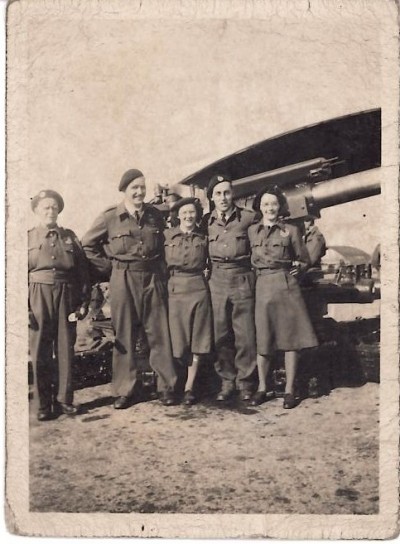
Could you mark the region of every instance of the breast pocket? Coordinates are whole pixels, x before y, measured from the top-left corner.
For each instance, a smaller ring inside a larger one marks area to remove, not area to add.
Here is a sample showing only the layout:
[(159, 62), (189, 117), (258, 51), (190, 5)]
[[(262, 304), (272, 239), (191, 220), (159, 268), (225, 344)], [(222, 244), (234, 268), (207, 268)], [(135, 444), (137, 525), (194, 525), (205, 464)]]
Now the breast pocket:
[(165, 258), (168, 265), (177, 265), (179, 260), (180, 245), (177, 241), (173, 241), (167, 242), (167, 240), (164, 244), (165, 254)]
[(218, 255), (219, 238), (219, 234), (210, 234), (208, 240), (209, 253), (211, 257)]
[(74, 246), (72, 240), (67, 239), (67, 240), (63, 239), (61, 245), (63, 253), (63, 260), (65, 260), (65, 264), (67, 268), (72, 268), (74, 265)]
[(41, 245), (37, 244), (38, 245), (33, 245), (30, 247), (28, 247), (28, 269), (31, 270), (37, 267), (38, 267), (41, 247)]
[(145, 226), (142, 231), (142, 240), (144, 244), (144, 251), (150, 253), (160, 251), (162, 244), (161, 232), (159, 228), (155, 226)]
[(243, 234), (237, 234), (235, 238), (235, 250), (236, 256), (244, 256), (249, 254), (250, 250), (250, 245), (248, 237), (245, 233), (241, 233)]
[(207, 240), (199, 238), (195, 238), (191, 246), (191, 254), (194, 268), (204, 268), (206, 263), (207, 255)]
[(110, 237), (110, 246), (111, 250), (114, 255), (121, 254), (125, 254), (132, 246), (134, 242), (131, 233), (129, 229), (119, 229), (112, 233)]
[(279, 259), (286, 260), (290, 260), (291, 256), (291, 254), (290, 249), (291, 249), (289, 237), (284, 237), (278, 242), (274, 242), (273, 247), (274, 256)]

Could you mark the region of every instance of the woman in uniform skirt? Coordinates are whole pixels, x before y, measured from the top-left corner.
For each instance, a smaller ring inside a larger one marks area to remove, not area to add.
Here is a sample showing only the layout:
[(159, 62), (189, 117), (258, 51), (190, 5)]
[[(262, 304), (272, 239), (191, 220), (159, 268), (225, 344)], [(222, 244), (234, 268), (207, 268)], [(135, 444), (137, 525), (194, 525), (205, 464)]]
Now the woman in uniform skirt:
[(62, 413), (73, 417), (79, 410), (73, 403), (72, 366), (76, 336), (76, 320), (84, 318), (87, 313), (90, 295), (90, 287), (86, 257), (76, 236), (72, 230), (58, 226), (57, 219), (64, 206), (63, 198), (57, 192), (50, 190), (43, 190), (31, 200), (31, 207), (38, 220), (37, 226), (28, 231), (29, 308), (29, 345), (34, 374), (35, 397), (38, 404), (37, 418), (40, 422), (51, 419)]
[(188, 406), (192, 405), (195, 401), (193, 388), (200, 361), (202, 355), (210, 352), (212, 348), (212, 313), (209, 289), (203, 273), (207, 263), (207, 238), (197, 226), (202, 214), (202, 210), (198, 200), (194, 198), (184, 198), (172, 204), (171, 215), (176, 215), (180, 225), (165, 231), (165, 256), (169, 274), (168, 286), (169, 322), (171, 340), (174, 358), (178, 359), (188, 365), (188, 373), (185, 388), (183, 403)]
[(279, 188), (265, 189), (256, 196), (253, 207), (261, 216), (260, 221), (250, 226), (248, 231), (252, 254), (250, 259), (257, 275), (256, 286), (255, 317), (257, 349), (257, 364), (259, 379), (259, 386), (251, 401), (251, 405), (258, 405), (266, 401), (266, 381), (273, 354), (277, 349), (285, 352), (286, 383), (283, 408), (290, 409), (295, 407), (294, 384), (297, 369), (298, 353), (301, 349), (317, 346), (318, 342), (307, 311), (296, 276), (309, 265), (309, 258), (298, 228), (281, 220), (286, 206), (286, 201)]

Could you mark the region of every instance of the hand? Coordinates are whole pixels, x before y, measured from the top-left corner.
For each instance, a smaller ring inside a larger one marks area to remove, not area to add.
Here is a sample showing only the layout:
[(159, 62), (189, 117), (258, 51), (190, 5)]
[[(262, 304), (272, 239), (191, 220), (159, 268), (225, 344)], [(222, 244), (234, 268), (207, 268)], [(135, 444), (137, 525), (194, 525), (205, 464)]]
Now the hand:
[(87, 316), (88, 312), (88, 305), (86, 304), (84, 304), (80, 306), (75, 312), (77, 320), (82, 320)]
[(28, 313), (29, 324), (29, 328), (36, 330), (38, 329), (38, 324), (34, 315), (32, 311), (30, 309)]
[(292, 266), (289, 272), (291, 275), (295, 277), (300, 273), (301, 269), (301, 262), (299, 261), (293, 261), (292, 264)]

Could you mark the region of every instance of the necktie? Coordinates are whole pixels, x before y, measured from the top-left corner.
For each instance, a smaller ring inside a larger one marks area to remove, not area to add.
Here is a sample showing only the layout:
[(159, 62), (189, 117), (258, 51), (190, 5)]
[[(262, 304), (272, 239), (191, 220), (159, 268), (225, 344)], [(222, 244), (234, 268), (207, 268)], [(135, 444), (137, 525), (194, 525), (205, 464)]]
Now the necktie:
[(221, 220), (223, 224), (226, 224), (226, 216), (225, 212), (221, 212)]
[(139, 212), (137, 211), (134, 212), (136, 222), (139, 224), (140, 218)]

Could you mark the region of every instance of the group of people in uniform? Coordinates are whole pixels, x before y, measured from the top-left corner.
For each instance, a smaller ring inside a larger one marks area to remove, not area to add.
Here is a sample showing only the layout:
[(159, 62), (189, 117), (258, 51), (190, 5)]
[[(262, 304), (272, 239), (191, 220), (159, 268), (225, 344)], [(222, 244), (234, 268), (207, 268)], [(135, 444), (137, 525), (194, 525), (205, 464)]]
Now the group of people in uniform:
[(178, 400), (176, 360), (187, 366), (187, 376), (182, 398), (183, 404), (189, 406), (196, 402), (195, 381), (202, 358), (211, 352), (215, 352), (215, 369), (221, 380), (217, 401), (223, 403), (238, 393), (241, 400), (257, 407), (267, 399), (267, 377), (273, 355), (278, 350), (285, 352), (286, 386), (282, 407), (289, 409), (296, 407), (294, 388), (299, 351), (318, 345), (297, 278), (309, 265), (317, 265), (326, 245), (311, 217), (303, 236), (297, 227), (284, 221), (287, 203), (278, 188), (265, 188), (254, 198), (253, 211), (235, 206), (231, 179), (223, 174), (211, 178), (207, 191), (211, 211), (205, 215), (197, 198), (182, 198), (173, 202), (170, 209), (173, 227), (167, 228), (162, 214), (155, 206), (145, 203), (146, 181), (141, 170), (131, 169), (124, 173), (118, 186), (124, 197), (120, 203), (105, 210), (79, 242), (73, 231), (58, 226), (57, 219), (64, 206), (63, 198), (53, 190), (43, 190), (31, 200), (39, 224), (28, 232), (29, 266), (29, 311), (30, 345), (39, 421), (51, 419), (62, 413), (75, 416), (79, 408), (73, 404), (72, 367), (77, 320), (87, 316), (93, 277), (109, 279), (112, 323), (115, 333), (112, 366), (112, 385), (115, 409), (126, 409), (136, 401), (138, 381), (138, 369), (135, 347), (140, 328), (144, 330), (149, 348), (149, 362), (157, 377), (159, 400), (166, 406), (174, 405)]

